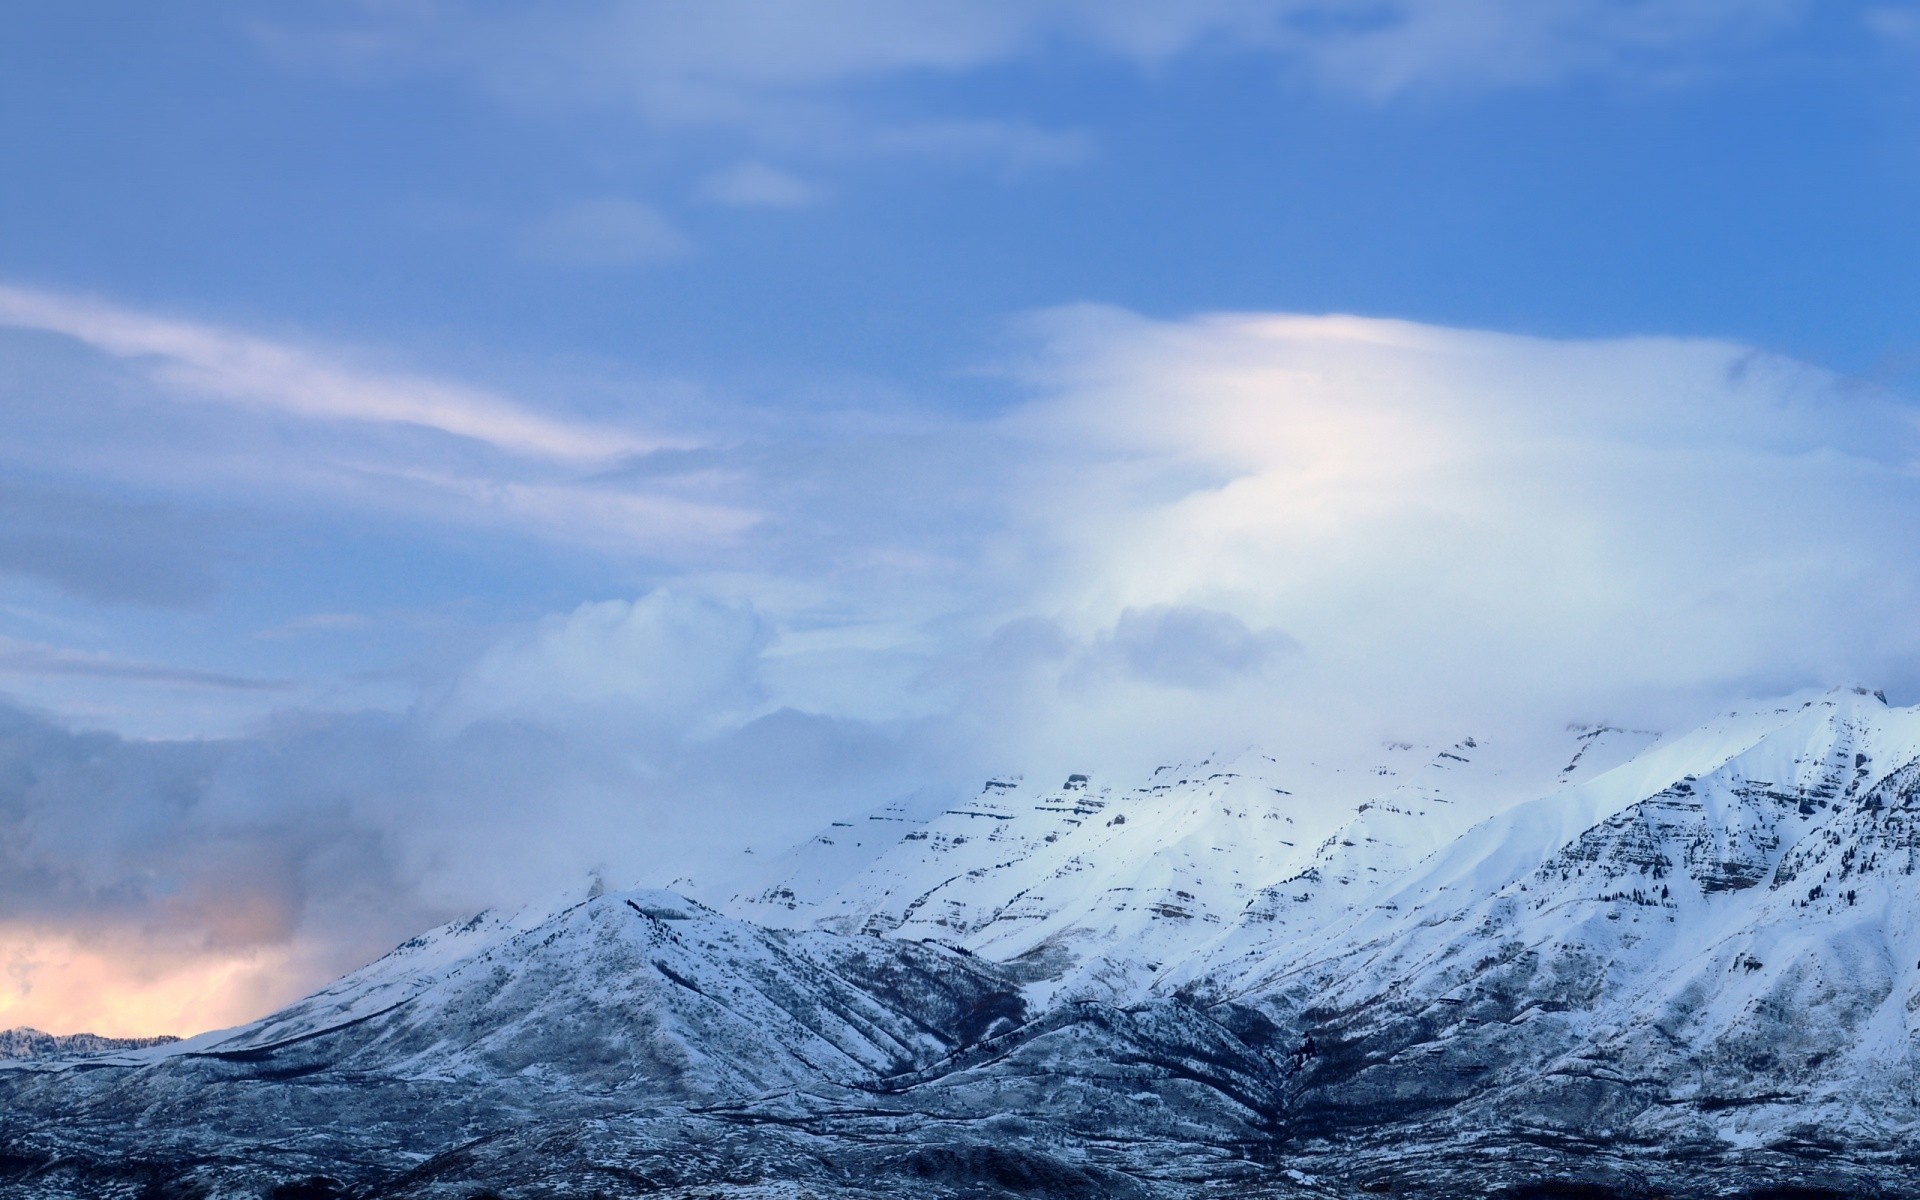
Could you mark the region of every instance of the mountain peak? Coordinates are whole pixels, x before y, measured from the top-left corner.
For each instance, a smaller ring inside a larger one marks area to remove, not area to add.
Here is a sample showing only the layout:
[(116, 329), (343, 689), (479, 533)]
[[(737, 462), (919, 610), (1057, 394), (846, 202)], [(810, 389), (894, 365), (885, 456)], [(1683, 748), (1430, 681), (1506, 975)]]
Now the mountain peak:
[(1032, 1193), (1196, 1200), (1210, 1194), (1543, 1194), (1572, 1186), (1698, 1197), (1749, 1194), (1753, 1177), (1816, 1194), (1905, 1194), (1920, 1185), (1909, 1151), (1920, 1128), (1920, 713), (1851, 687), (1742, 707), (1673, 739), (1589, 724), (1546, 746), (1482, 736), (1434, 745), (1391, 744), (1366, 768), (1268, 752), (1206, 757), (1130, 780), (1088, 769), (1055, 786), (1006, 775), (935, 804), (892, 803), (835, 825), (782, 859), (778, 880), (719, 906), (669, 890), (589, 888), (550, 907), (450, 922), (259, 1023), (143, 1050), (0, 1062), (0, 1165), (37, 1197), (108, 1193), (129, 1156), (171, 1187), (257, 1193), (326, 1176), (348, 1194), (435, 1196), (622, 1188), (732, 1196)]

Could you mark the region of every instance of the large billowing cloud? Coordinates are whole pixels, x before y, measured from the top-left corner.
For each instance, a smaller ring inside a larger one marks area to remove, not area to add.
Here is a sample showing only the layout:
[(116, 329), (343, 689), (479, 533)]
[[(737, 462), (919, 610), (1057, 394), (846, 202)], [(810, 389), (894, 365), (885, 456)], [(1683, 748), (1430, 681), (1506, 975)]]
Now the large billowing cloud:
[[(1386, 737), (1485, 735), (1581, 720), (1686, 721), (1735, 696), (1857, 680), (1920, 697), (1920, 497), (1913, 406), (1821, 370), (1726, 342), (1668, 339), (1563, 342), (1354, 318), (1242, 314), (1169, 321), (1083, 306), (1031, 318), (1032, 353), (1005, 369), (1026, 399), (993, 418), (823, 419), (803, 432), (747, 413), (711, 444), (566, 482), (597, 495), (650, 487), (650, 472), (699, 475), (704, 503), (761, 517), (725, 531), (724, 544), (656, 558), (650, 578), (622, 594), (557, 595), (545, 617), (500, 623), (481, 647), (419, 675), (408, 703), (385, 713), (288, 712), (247, 735), (187, 743), (126, 741), (16, 710), (0, 739), (0, 953), (8, 963), (0, 1024), (58, 1020), (82, 980), (112, 977), (124, 1004), (85, 1017), (118, 1030), (230, 1020), (300, 990), (438, 916), (580, 884), (595, 869), (618, 879), (712, 878), (748, 843), (775, 849), (828, 819), (923, 785), (965, 784), (986, 770), (1120, 770), (1222, 746), (1361, 745)], [(605, 553), (567, 528), (533, 527), (572, 556)], [(165, 512), (192, 514), (192, 489), (171, 479)], [(285, 493), (322, 510), (333, 500), (292, 478)], [(78, 558), (62, 586), (100, 589)]]
[[(1029, 375), (1044, 396), (1009, 421), (1022, 465), (1025, 605), (1089, 645), (1125, 629), (1130, 611), (1177, 604), (1229, 615), (1249, 629), (1284, 630), (1301, 648), (1271, 679), (1266, 719), (1292, 706), (1323, 711), (1332, 699), (1386, 722), (1499, 721), (1543, 707), (1559, 718), (1640, 712), (1661, 719), (1726, 693), (1856, 677), (1912, 682), (1920, 640), (1903, 616), (1920, 597), (1920, 571), (1911, 552), (1916, 505), (1914, 410), (1868, 388), (1739, 345), (1671, 339), (1560, 342), (1339, 317), (1224, 316), (1169, 324), (1108, 310), (1078, 308), (1041, 319), (1046, 351)], [(1144, 733), (1158, 722), (1146, 704), (1126, 710)], [(1191, 714), (1205, 708), (1165, 688), (1168, 707)], [(1248, 723), (1211, 712), (1204, 719), (1242, 730)]]

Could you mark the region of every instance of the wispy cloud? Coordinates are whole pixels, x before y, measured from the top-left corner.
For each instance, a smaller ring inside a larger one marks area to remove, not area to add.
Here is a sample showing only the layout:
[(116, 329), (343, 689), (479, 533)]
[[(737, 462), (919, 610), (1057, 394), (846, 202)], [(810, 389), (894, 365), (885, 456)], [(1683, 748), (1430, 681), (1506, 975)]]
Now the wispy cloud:
[(1532, 88), (1580, 78), (1633, 82), (1680, 79), (1723, 68), (1796, 27), (1812, 7), (1803, 0), (1653, 0), (1631, 4), (1610, 0), (1396, 0), (1383, 4), (1308, 2), (1274, 5), (1282, 19), (1258, 38), (1273, 52), (1298, 64), (1326, 87), (1383, 101), (1420, 93)]
[(580, 201), (554, 210), (529, 227), (522, 239), (522, 249), (530, 258), (553, 265), (590, 268), (625, 268), (684, 258), (693, 252), (693, 241), (652, 205), (617, 197)]
[(1092, 137), (1080, 131), (1049, 129), (1022, 122), (952, 119), (898, 124), (872, 133), (869, 144), (875, 152), (916, 156), (968, 165), (997, 166), (1013, 172), (1076, 166), (1093, 159), (1097, 149)]
[(825, 196), (824, 190), (793, 173), (750, 159), (709, 176), (700, 182), (695, 191), (696, 197), (710, 202), (741, 208), (793, 208), (819, 203)]
[(257, 678), (134, 660), (96, 652), (79, 651), (0, 636), (0, 673), (48, 676), (70, 676), (239, 692), (291, 692), (298, 686), (288, 681)]
[[(462, 382), (356, 368), (350, 352), (322, 352), (229, 329), (153, 315), (113, 304), (0, 285), (0, 325), (54, 333), (87, 346), (101, 358), (51, 365), (73, 381), (71, 393), (55, 404), (40, 389), (11, 396), (0, 414), (0, 460), (58, 483), (0, 485), (0, 572), (34, 576), (87, 598), (173, 604), (205, 601), (218, 587), (215, 566), (238, 523), (257, 530), (270, 509), (344, 516), (380, 512), (424, 528), (496, 530), (613, 554), (708, 552), (763, 519), (712, 473), (656, 472), (642, 479), (620, 469), (664, 450), (694, 450), (695, 439), (640, 432), (632, 426), (583, 420)], [(92, 363), (111, 359), (129, 363), (135, 383), (89, 377)], [(19, 340), (12, 349), (31, 356), (35, 346)]]
[(513, 454), (572, 462), (603, 462), (676, 444), (672, 440), (548, 416), (486, 391), (425, 378), (354, 370), (311, 351), (225, 329), (150, 315), (87, 299), (0, 284), (0, 324), (64, 334), (117, 357), (144, 362), (180, 396), (266, 409), (312, 420), (411, 425), (481, 442)]
[[(330, 56), (355, 64), (396, 61), (471, 71), (508, 95), (589, 97), (626, 103), (655, 122), (790, 127), (779, 110), (844, 87), (891, 79), (955, 75), (1042, 55), (1065, 44), (1148, 67), (1197, 51), (1263, 55), (1327, 88), (1384, 99), (1431, 87), (1482, 89), (1540, 85), (1573, 76), (1657, 74), (1726, 58), (1792, 29), (1812, 7), (1802, 0), (1220, 0), (1172, 5), (1145, 0), (1015, 0), (965, 5), (848, 0), (825, 4), (729, 0), (690, 6), (658, 0), (588, 0), (566, 16), (513, 14), (471, 3), (383, 7), (356, 22), (274, 27), (263, 36), (283, 56)], [(1868, 6), (1875, 13), (1900, 13), (1894, 6)]]
[(424, 472), (411, 473), (405, 478), (432, 489), (427, 503), (448, 518), (499, 522), (534, 531), (556, 540), (569, 541), (615, 552), (640, 546), (656, 551), (707, 544), (736, 535), (760, 523), (765, 515), (744, 504), (625, 489), (584, 481), (505, 480)]
[(1910, 45), (1920, 45), (1920, 7), (1909, 5), (1882, 5), (1868, 8), (1863, 15), (1863, 23), (1871, 32), (1894, 43)]
[(296, 638), (314, 635), (326, 635), (364, 630), (376, 625), (376, 618), (368, 614), (349, 612), (320, 612), (301, 615), (253, 632), (252, 637), (265, 640)]
[[(1044, 65), (1065, 55), (1120, 63), (1153, 75), (1227, 58), (1263, 64), (1290, 86), (1378, 106), (1588, 82), (1632, 89), (1716, 78), (1755, 67), (1807, 26), (1811, 0), (1196, 0), (998, 0), (960, 5), (883, 0), (718, 0), (694, 5), (662, 0), (583, 0), (559, 10), (445, 0), (437, 3), (345, 6), (255, 23), (259, 44), (280, 61), (352, 76), (417, 74), (468, 82), (497, 101), (547, 117), (585, 107), (623, 113), (655, 130), (707, 144), (696, 160), (745, 155), (746, 164), (654, 185), (741, 207), (794, 207), (815, 201), (826, 178), (851, 162), (903, 160), (1006, 174), (1077, 168), (1100, 154), (1097, 133), (1059, 121), (990, 110), (964, 88), (928, 90), (922, 85)], [(627, 268), (681, 258), (690, 251), (686, 234), (650, 207), (623, 200), (594, 200), (549, 214), (522, 236), (521, 252), (538, 260), (579, 267)], [(1891, 41), (1911, 22), (1905, 7), (1847, 2)], [(759, 165), (764, 158), (799, 168), (804, 176)]]

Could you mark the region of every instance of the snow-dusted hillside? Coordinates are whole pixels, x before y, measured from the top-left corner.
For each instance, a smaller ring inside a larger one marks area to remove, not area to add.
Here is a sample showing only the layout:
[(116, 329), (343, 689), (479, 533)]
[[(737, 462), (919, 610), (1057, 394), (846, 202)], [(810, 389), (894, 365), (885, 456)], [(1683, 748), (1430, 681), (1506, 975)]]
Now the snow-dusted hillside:
[(0, 1059), (34, 1059), (67, 1058), (107, 1054), (171, 1043), (179, 1039), (170, 1037), (126, 1038), (107, 1037), (89, 1033), (53, 1035), (28, 1027), (0, 1030)]
[(1730, 717), (1570, 793), (1527, 804), (1470, 832), (1319, 939), (1258, 960), (1223, 964), (1212, 985), (1285, 1021), (1315, 1048), (1295, 1083), (1295, 1102), (1321, 1105), (1344, 1120), (1376, 1121), (1383, 1112), (1448, 1108), (1453, 1123), (1524, 1121), (1564, 1133), (1616, 1129), (1622, 1137), (1747, 1145), (1836, 1137), (1900, 1147), (1914, 1135), (1920, 1062), (1920, 723), (1914, 710), (1889, 710), (1874, 696), (1846, 692)]
[(915, 1069), (1021, 1016), (1020, 1001), (998, 976), (962, 956), (913, 943), (887, 947), (883, 969), (866, 971), (869, 945), (819, 935), (770, 931), (732, 920), (671, 892), (602, 893), (544, 915), (481, 916), (414, 938), (372, 965), (252, 1025), (120, 1055), (126, 1065), (273, 1063), (284, 1073), (308, 1069), (461, 1083), (535, 1085), (672, 1102), (731, 1101), (784, 1088), (855, 1083)]
[[(977, 795), (915, 823), (896, 806), (825, 832), (790, 856), (773, 880), (725, 905), (736, 916), (775, 926), (948, 942), (1018, 970), (1036, 1001), (1082, 998), (1135, 1001), (1189, 978), (1196, 965), (1267, 948), (1338, 916), (1475, 822), (1509, 805), (1599, 774), (1654, 741), (1654, 735), (1596, 727), (1569, 729), (1561, 745), (1506, 746), (1469, 737), (1443, 747), (1387, 744), (1374, 762), (1355, 767), (1250, 752), (1161, 767), (1132, 786), (1109, 786), (1093, 773), (1073, 775), (1054, 788), (1015, 778), (989, 780)], [(845, 859), (844, 842), (865, 840), (863, 866), (842, 876), (822, 867)]]
[(612, 893), (444, 926), (264, 1021), (167, 1045), (92, 1057), (0, 1063), (0, 1178), (21, 1196), (257, 1195), (297, 1183), (306, 1195), (1057, 1196), (1515, 1195), (1757, 1196), (1762, 1182), (1829, 1196), (1920, 1194), (1920, 714), (1848, 688), (1739, 710), (1679, 738), (1575, 728), (1560, 746), (1509, 747), (1488, 736), (1436, 748), (1389, 747), (1362, 769), (1252, 752), (1161, 769), (1146, 781), (1108, 782), (1094, 769), (1049, 786), (998, 778), (967, 800), (883, 806), (794, 849), (724, 913), (666, 891)]

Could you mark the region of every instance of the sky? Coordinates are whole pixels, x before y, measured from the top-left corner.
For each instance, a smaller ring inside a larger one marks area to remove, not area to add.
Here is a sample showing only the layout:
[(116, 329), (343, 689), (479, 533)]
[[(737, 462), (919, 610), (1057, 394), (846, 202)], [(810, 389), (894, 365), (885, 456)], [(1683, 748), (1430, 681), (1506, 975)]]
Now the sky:
[(986, 0), (960, 5), (894, 0), (583, 0), (533, 7), (469, 0), (157, 4), (18, 0), (0, 58), (0, 1027), (180, 1034), (256, 1017), (441, 919), (607, 881), (695, 886), (844, 814), (1008, 771), (1129, 773), (1180, 756), (1251, 745), (1356, 755), (1384, 740), (1532, 732), (1599, 719), (1676, 729), (1738, 699), (1855, 682), (1920, 699), (1920, 6), (1784, 0)]

